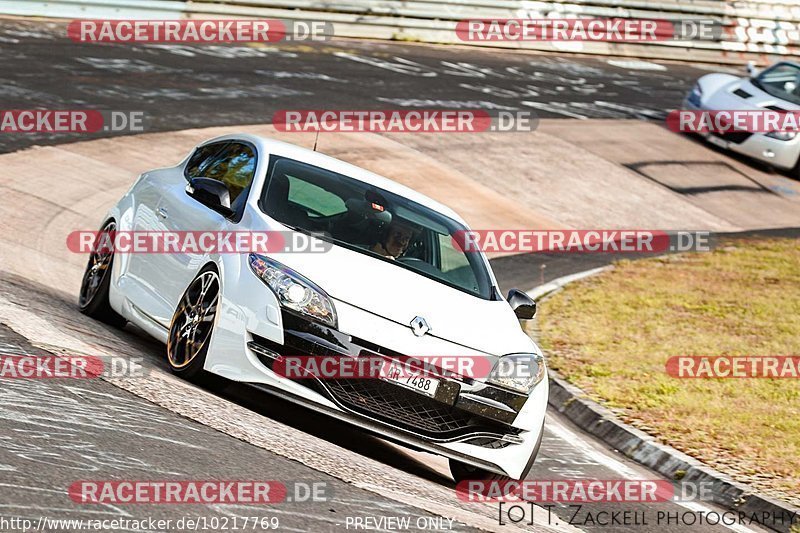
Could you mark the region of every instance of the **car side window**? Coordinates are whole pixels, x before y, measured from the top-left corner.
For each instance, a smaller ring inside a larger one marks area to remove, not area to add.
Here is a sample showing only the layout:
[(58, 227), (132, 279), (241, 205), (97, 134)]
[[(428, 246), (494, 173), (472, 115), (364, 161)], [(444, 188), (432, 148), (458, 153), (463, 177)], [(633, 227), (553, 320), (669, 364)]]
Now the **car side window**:
[(232, 205), (245, 189), (249, 187), (255, 175), (256, 161), (256, 156), (252, 148), (246, 144), (233, 142), (217, 143), (203, 148), (209, 148), (205, 153), (201, 153), (202, 148), (192, 158), (187, 165), (187, 174), (188, 178), (201, 177), (214, 179), (225, 184), (229, 191)]

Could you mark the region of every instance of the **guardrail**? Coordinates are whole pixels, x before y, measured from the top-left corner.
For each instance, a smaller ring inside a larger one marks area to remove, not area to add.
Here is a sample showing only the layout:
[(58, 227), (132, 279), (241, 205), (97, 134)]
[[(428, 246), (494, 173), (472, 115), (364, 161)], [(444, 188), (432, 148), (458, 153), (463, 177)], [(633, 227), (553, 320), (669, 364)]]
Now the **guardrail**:
[[(537, 1), (515, 0), (136, 0), (0, 0), (0, 13), (16, 15), (77, 18), (163, 18), (234, 17), (279, 18), (289, 20), (319, 20), (333, 23), (335, 34), (341, 37), (371, 38), (564, 52), (665, 59), (741, 63), (751, 60), (766, 62), (779, 57), (800, 57), (800, 4), (795, 0), (547, 0)], [(723, 27), (722, 37), (715, 40), (663, 41), (642, 43), (628, 42), (555, 42), (527, 41), (482, 43), (461, 41), (455, 33), (456, 22), (468, 18), (571, 18), (575, 17), (607, 17), (682, 20), (713, 20)]]

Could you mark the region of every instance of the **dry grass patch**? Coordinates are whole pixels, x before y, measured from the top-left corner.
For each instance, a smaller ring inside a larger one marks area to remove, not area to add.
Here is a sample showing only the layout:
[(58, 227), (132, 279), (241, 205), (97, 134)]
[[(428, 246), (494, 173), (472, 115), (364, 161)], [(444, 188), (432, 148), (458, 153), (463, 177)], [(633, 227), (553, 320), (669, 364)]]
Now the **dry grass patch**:
[(761, 241), (726, 241), (717, 251), (618, 263), (615, 269), (571, 285), (541, 304), (538, 320), (539, 335), (551, 367), (632, 424), (712, 466), (781, 499), (800, 505), (800, 379), (678, 379), (667, 376), (664, 365), (671, 355), (800, 355), (800, 241), (789, 239)]

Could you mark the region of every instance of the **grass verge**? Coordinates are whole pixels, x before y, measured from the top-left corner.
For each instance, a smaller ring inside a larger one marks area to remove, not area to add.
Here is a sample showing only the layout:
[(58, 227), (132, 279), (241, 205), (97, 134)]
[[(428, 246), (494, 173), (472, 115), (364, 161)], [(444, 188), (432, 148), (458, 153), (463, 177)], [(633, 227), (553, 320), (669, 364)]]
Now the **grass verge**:
[(792, 239), (724, 241), (716, 251), (617, 263), (615, 269), (570, 285), (541, 304), (537, 322), (539, 339), (549, 358), (549, 365), (629, 423), (713, 467), (772, 496), (800, 506), (800, 379), (678, 379), (666, 375), (665, 362), (674, 355), (800, 355), (800, 241)]

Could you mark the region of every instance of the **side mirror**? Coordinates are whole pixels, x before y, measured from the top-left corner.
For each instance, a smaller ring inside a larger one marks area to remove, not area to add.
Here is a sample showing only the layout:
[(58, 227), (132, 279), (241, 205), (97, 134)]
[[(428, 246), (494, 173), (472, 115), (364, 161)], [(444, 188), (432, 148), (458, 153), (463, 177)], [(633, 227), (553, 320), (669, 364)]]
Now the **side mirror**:
[(747, 72), (750, 77), (755, 77), (759, 74), (760, 70), (756, 65), (757, 64), (753, 61), (749, 61), (747, 64), (746, 68)]
[(221, 182), (210, 178), (197, 177), (191, 179), (186, 189), (187, 194), (202, 204), (219, 213), (226, 217), (231, 217), (234, 213), (230, 206), (230, 194), (227, 187)]
[(528, 295), (521, 291), (516, 289), (511, 289), (508, 294), (507, 301), (514, 311), (519, 320), (527, 320), (532, 319), (536, 315), (537, 307), (535, 301), (531, 299)]

